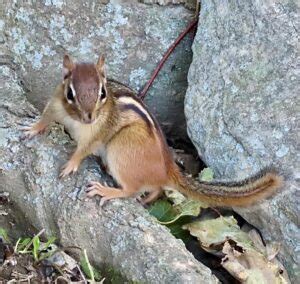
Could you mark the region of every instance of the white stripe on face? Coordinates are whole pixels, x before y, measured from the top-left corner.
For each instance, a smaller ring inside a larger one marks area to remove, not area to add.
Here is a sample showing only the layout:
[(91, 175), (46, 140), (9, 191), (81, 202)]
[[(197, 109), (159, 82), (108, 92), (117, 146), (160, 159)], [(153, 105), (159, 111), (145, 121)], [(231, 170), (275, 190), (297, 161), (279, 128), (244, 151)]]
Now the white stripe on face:
[(74, 98), (76, 95), (75, 89), (72, 82), (71, 84), (70, 82), (70, 87), (73, 93)]
[(154, 128), (154, 123), (151, 117), (146, 109), (137, 101), (130, 97), (124, 96), (122, 96), (118, 98), (118, 102), (121, 102), (123, 104), (130, 104), (136, 106), (140, 111), (144, 113), (144, 114), (150, 122)]
[(99, 84), (99, 89), (98, 93), (99, 99), (101, 97), (102, 87), (102, 83)]
[[(72, 83), (71, 82), (69, 86), (72, 91), (73, 97), (77, 96), (76, 95), (75, 89)], [(67, 97), (67, 100), (70, 105), (71, 103), (72, 105), (73, 101), (68, 99)]]

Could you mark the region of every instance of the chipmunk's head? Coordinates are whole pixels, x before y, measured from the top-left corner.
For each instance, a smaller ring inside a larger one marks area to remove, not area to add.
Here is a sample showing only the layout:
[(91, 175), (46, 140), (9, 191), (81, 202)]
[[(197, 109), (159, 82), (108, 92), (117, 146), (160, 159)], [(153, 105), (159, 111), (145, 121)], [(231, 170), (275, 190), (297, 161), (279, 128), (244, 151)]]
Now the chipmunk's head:
[(104, 105), (107, 99), (106, 76), (104, 66), (104, 56), (100, 56), (96, 64), (83, 63), (75, 64), (68, 55), (65, 55), (63, 61), (63, 71), (64, 81), (65, 109), (72, 118), (86, 124), (93, 123), (98, 117), (101, 111), (102, 106)]

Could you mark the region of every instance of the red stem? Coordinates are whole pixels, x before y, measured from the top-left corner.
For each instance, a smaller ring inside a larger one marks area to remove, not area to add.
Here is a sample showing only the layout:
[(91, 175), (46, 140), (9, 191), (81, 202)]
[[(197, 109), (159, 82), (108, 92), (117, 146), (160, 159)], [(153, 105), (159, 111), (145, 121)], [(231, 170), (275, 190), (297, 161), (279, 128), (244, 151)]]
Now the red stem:
[(188, 25), (188, 26), (177, 38), (174, 42), (169, 48), (164, 55), (156, 68), (153, 73), (150, 79), (147, 83), (143, 89), (139, 94), (139, 97), (143, 100), (145, 97), (147, 92), (163, 66), (165, 62), (176, 47), (187, 34), (195, 28), (198, 22), (198, 18)]

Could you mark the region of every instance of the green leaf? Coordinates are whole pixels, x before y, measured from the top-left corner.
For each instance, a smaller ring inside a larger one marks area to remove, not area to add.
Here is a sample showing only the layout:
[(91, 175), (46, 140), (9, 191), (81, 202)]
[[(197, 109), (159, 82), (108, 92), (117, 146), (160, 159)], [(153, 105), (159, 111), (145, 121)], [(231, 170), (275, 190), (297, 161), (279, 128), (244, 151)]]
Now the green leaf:
[(197, 202), (199, 201), (190, 200), (186, 200), (186, 201), (172, 208), (174, 208), (174, 209), (177, 213), (174, 218), (168, 221), (160, 222), (161, 224), (165, 224), (165, 225), (173, 223), (180, 218), (184, 216), (197, 216), (200, 214), (201, 208), (201, 203)]
[[(118, 284), (123, 283), (125, 282), (126, 284), (127, 282), (124, 281), (124, 278), (121, 273), (112, 267), (110, 267), (107, 269), (108, 273), (109, 282), (112, 284)], [(130, 283), (134, 283), (130, 281), (128, 283)]]
[(84, 251), (84, 255), (80, 260), (80, 265), (84, 273), (90, 280), (95, 281), (100, 281), (102, 277), (101, 276), (100, 272), (95, 269), (90, 263), (85, 249)]
[(153, 216), (157, 218), (160, 223), (165, 225), (169, 228), (171, 232), (176, 238), (181, 239), (186, 243), (190, 237), (189, 233), (181, 228), (183, 224), (185, 224), (191, 221), (190, 216), (185, 215), (193, 215), (198, 213), (198, 211), (193, 205), (190, 201), (186, 201), (182, 206), (176, 208), (171, 205), (172, 204), (165, 200), (159, 200), (153, 204), (149, 209), (149, 213)]
[(33, 245), (33, 255), (35, 260), (38, 261), (39, 257), (37, 256), (39, 256), (40, 244), (40, 240), (38, 236), (36, 236), (32, 239)]
[(22, 252), (29, 243), (30, 243), (31, 239), (32, 238), (21, 238), (17, 241), (16, 246), (16, 247), (15, 251), (19, 253), (23, 253)]
[(39, 260), (41, 260), (49, 257), (53, 255), (57, 250), (57, 246), (55, 245), (53, 245), (56, 239), (56, 238), (52, 236), (52, 237), (49, 238), (46, 243), (41, 242), (40, 244), (39, 255)]
[(187, 230), (183, 230), (182, 227), (185, 224), (192, 221), (190, 216), (185, 216), (181, 218), (174, 223), (167, 225), (166, 226), (170, 229), (171, 233), (175, 238), (180, 239), (185, 243), (187, 243), (191, 238), (191, 236)]
[(53, 236), (49, 238), (45, 244), (43, 244), (43, 249), (46, 250), (47, 250), (49, 246), (53, 244), (56, 240), (56, 237), (53, 237)]
[(182, 216), (198, 216), (200, 213), (202, 204), (200, 202), (193, 200), (186, 200), (186, 201), (174, 207), (177, 212)]
[(150, 214), (158, 219), (159, 222), (164, 223), (166, 222), (167, 223), (175, 218), (177, 214), (175, 210), (169, 202), (165, 200), (159, 200), (152, 204), (150, 208), (148, 209)]
[(8, 235), (5, 229), (0, 227), (0, 236), (5, 242), (9, 242), (9, 241)]
[(199, 177), (199, 178), (202, 182), (203, 181), (209, 182), (213, 180), (214, 173), (213, 172), (211, 168), (205, 168), (200, 172)]
[(166, 225), (173, 223), (183, 216), (198, 216), (200, 213), (201, 207), (201, 203), (197, 201), (191, 200), (187, 200), (180, 204), (176, 206), (172, 206), (168, 201), (164, 200), (160, 200), (156, 202), (149, 208), (149, 213), (154, 216), (158, 219), (159, 223)]

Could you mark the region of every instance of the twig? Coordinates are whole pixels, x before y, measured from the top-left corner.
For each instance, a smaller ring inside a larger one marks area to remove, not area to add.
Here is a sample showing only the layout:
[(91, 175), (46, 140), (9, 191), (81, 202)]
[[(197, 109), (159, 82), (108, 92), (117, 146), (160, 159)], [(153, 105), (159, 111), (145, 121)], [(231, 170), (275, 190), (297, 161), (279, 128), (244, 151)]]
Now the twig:
[[(20, 273), (16, 271), (14, 271), (13, 273), (12, 271), (11, 277), (13, 277), (15, 278), (10, 280), (6, 283), (9, 284), (16, 283), (20, 283), (26, 281), (30, 284), (31, 279), (35, 277), (34, 273), (29, 275)], [(18, 279), (18, 280), (16, 279), (17, 277)]]
[(218, 210), (214, 207), (210, 207), (210, 209), (217, 213), (219, 216), (220, 217), (223, 215), (218, 211), (220, 210)]
[(187, 34), (195, 28), (198, 22), (198, 18), (188, 25), (188, 26), (177, 38), (169, 48), (164, 55), (158, 65), (155, 69), (150, 79), (142, 90), (139, 94), (139, 97), (143, 100), (145, 97), (148, 90), (157, 76), (159, 72), (163, 66), (165, 62), (176, 47)]
[(85, 284), (87, 284), (87, 281), (79, 265), (77, 265), (77, 268)]
[(62, 279), (66, 281), (68, 283), (70, 283), (70, 279), (68, 279), (63, 276), (58, 276), (55, 280), (55, 282), (53, 283), (58, 284), (58, 280), (62, 280)]

